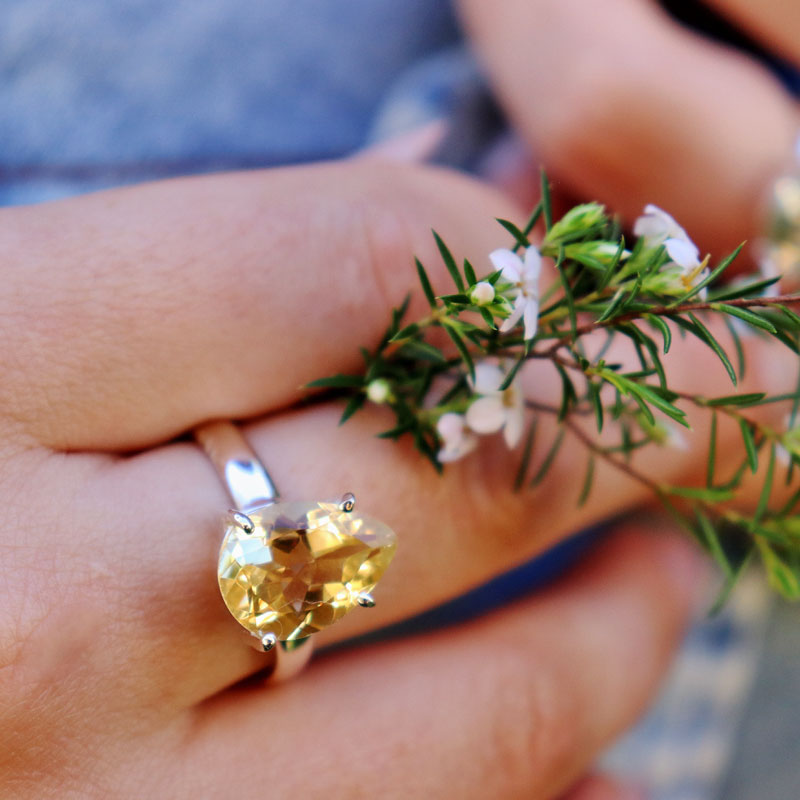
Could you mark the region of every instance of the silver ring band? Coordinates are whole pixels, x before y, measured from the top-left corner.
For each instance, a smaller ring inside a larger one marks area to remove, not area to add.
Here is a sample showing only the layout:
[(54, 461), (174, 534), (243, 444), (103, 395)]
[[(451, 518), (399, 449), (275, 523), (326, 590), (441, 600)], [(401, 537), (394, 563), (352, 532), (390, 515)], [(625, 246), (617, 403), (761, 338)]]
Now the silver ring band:
[(219, 420), (205, 424), (195, 430), (195, 437), (214, 465), (234, 504), (236, 510), (243, 512), (274, 503), (280, 498), (274, 483), (264, 467), (237, 427), (228, 420)]
[[(197, 441), (209, 457), (235, 506), (231, 511), (245, 513), (277, 503), (279, 494), (269, 474), (238, 428), (231, 421), (217, 420), (203, 425), (195, 429), (194, 434)], [(266, 667), (268, 683), (276, 683), (289, 679), (301, 671), (310, 659), (313, 648), (310, 638), (288, 642), (276, 641), (267, 654), (271, 661)], [(248, 635), (249, 642), (253, 644), (259, 641)]]

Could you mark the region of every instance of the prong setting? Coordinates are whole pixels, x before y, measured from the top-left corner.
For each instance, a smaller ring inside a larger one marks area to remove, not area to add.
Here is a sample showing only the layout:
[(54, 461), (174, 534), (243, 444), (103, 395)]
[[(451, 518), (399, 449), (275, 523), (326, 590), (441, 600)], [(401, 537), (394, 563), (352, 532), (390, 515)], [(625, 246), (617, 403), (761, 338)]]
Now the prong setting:
[(354, 494), (348, 491), (342, 498), (339, 504), (339, 509), (346, 513), (350, 513), (354, 510), (355, 506), (356, 499)]
[(273, 633), (266, 633), (261, 639), (261, 647), (264, 653), (271, 651), (277, 644), (278, 642), (277, 636)]
[(243, 513), (230, 508), (229, 513), (234, 524), (248, 534), (253, 533), (256, 527), (250, 517)]
[(370, 593), (366, 592), (361, 592), (357, 598), (357, 602), (359, 606), (366, 608), (372, 608), (376, 606), (376, 602), (374, 598)]

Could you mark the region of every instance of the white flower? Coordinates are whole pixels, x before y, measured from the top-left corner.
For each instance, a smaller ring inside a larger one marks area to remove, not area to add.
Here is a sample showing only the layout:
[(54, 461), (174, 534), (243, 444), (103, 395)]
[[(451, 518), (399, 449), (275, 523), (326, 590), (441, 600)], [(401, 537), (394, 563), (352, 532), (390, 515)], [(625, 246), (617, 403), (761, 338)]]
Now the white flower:
[(646, 247), (656, 247), (664, 243), (669, 239), (674, 239), (690, 241), (686, 232), (676, 221), (673, 217), (654, 204), (647, 204), (642, 215), (637, 218), (634, 224), (633, 231), (635, 236), (644, 238)]
[(493, 285), (486, 281), (479, 281), (472, 289), (470, 293), (470, 299), (475, 305), (482, 306), (489, 305), (495, 299), (495, 290)]
[[(704, 280), (711, 274), (707, 266), (709, 259), (708, 255), (701, 261), (699, 257), (699, 251), (695, 244), (689, 240), (668, 239), (665, 243), (666, 250), (672, 260), (671, 264), (677, 265), (680, 269), (680, 278), (683, 286), (687, 291)], [(698, 298), (704, 302), (707, 297), (707, 290), (704, 286), (698, 293)], [(666, 264), (665, 269), (669, 268), (670, 264)]]
[[(669, 214), (653, 204), (647, 204), (643, 214), (635, 221), (633, 230), (635, 235), (643, 238), (647, 247), (657, 247), (663, 244), (671, 260), (661, 270), (666, 274), (675, 273), (675, 277), (679, 279), (678, 290), (688, 291), (693, 286), (707, 278), (710, 272), (707, 267), (709, 256), (701, 261), (699, 250), (682, 227)], [(704, 287), (698, 294), (698, 298), (704, 301), (708, 295)]]
[(448, 412), (441, 416), (437, 422), (436, 429), (443, 445), (437, 454), (438, 462), (447, 463), (458, 460), (473, 450), (477, 443), (477, 438), (468, 430), (464, 415), (452, 412)]
[(504, 281), (511, 283), (517, 292), (511, 314), (505, 319), (500, 328), (500, 332), (506, 332), (515, 326), (522, 317), (524, 321), (524, 339), (531, 339), (535, 336), (538, 324), (539, 304), (538, 286), (541, 269), (541, 255), (536, 247), (530, 245), (525, 252), (524, 260), (509, 249), (499, 249), (492, 252), (489, 257), (496, 270), (500, 270)]
[(524, 400), (516, 378), (505, 390), (501, 391), (500, 387), (506, 377), (506, 373), (500, 365), (492, 361), (485, 360), (475, 364), (475, 378), (472, 386), (477, 397), (468, 408), (466, 414), (466, 422), (470, 429), (479, 434), (492, 434), (502, 429), (505, 441), (510, 450), (519, 443), (524, 427)]
[(385, 403), (391, 396), (391, 387), (386, 379), (378, 378), (371, 381), (368, 385), (366, 391), (367, 396), (370, 401), (377, 404)]

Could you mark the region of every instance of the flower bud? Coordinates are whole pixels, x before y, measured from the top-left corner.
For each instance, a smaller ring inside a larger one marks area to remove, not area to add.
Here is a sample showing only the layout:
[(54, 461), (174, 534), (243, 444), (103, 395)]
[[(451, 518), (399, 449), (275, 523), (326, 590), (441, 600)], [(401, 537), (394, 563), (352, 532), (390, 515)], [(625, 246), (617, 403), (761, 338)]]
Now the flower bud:
[(391, 387), (387, 380), (380, 378), (376, 378), (368, 384), (366, 391), (367, 396), (370, 401), (377, 404), (382, 404), (388, 401), (391, 397)]
[[(582, 256), (586, 256), (597, 261), (606, 266), (612, 263), (616, 257), (619, 249), (617, 243), (610, 241), (600, 240), (598, 241), (583, 242), (566, 245), (566, 253), (567, 257), (580, 260)], [(632, 255), (630, 250), (624, 249), (620, 252), (619, 261), (622, 262)]]
[(553, 224), (546, 236), (546, 241), (551, 243), (556, 242), (564, 238), (587, 233), (600, 225), (605, 223), (607, 219), (604, 206), (596, 202), (592, 202), (577, 206), (568, 211), (562, 218)]
[(493, 285), (486, 281), (481, 281), (474, 286), (470, 292), (470, 299), (473, 304), (480, 306), (485, 306), (491, 304), (495, 297), (495, 290)]

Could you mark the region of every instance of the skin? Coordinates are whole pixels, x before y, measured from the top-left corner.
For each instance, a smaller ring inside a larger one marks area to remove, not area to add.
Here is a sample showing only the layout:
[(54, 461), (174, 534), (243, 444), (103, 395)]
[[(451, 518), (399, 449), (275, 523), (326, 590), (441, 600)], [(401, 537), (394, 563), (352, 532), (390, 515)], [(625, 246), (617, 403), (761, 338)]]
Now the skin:
[[(691, 549), (652, 515), (620, 524), (590, 559), (546, 591), (465, 626), (373, 646), (324, 652), (325, 647), (429, 608), (529, 558), (575, 530), (646, 502), (648, 492), (600, 464), (595, 492), (582, 510), (574, 509), (574, 474), (585, 466), (585, 453), (570, 437), (547, 480), (531, 494), (510, 494), (514, 459), (492, 442), (434, 482), (411, 450), (372, 439), (388, 418), (375, 408), (338, 429), (335, 405), (297, 406), (305, 381), (357, 367), (356, 346), (374, 342), (411, 281), (410, 256), (416, 252), (443, 285), (428, 231), (432, 225), (478, 265), (503, 240), (491, 218), (523, 216), (495, 191), (441, 170), (386, 166), (375, 154), (346, 164), (165, 182), (34, 207), (0, 210), (4, 290), (0, 296), (0, 553), (0, 795), (14, 798), (273, 797), (343, 798), (380, 797), (505, 797), (622, 800), (640, 795), (605, 775), (581, 778), (600, 749), (635, 718), (658, 683), (703, 573)], [(633, 217), (648, 200), (670, 209), (706, 249), (722, 252), (756, 230), (758, 200), (768, 174), (782, 164), (797, 129), (796, 106), (762, 69), (741, 56), (687, 34), (642, 0), (592, 4), (569, 0), (507, 0), (502, 14), (477, 0), (461, 0), (464, 19), (516, 126), (564, 183)], [(217, 592), (214, 573), (225, 493), (200, 448), (175, 438), (216, 416), (249, 420), (243, 428), (287, 497), (331, 498), (352, 489), (366, 512), (379, 515), (397, 529), (401, 545), (370, 612), (360, 610), (316, 638), (321, 655), (292, 683), (266, 689), (257, 682), (264, 658), (244, 645)], [(798, 58), (794, 4), (770, 0), (753, 9), (740, 0), (716, 0), (715, 5), (790, 58)], [(695, 416), (688, 451), (646, 451), (635, 465), (674, 482), (702, 479), (705, 420)], [(723, 376), (713, 356), (690, 341), (678, 341), (669, 360), (676, 386), (717, 393)], [(742, 390), (786, 391), (794, 381), (794, 360), (755, 339), (746, 342), (751, 368)], [(535, 366), (524, 375), (528, 395), (546, 402), (559, 393), (556, 377)], [(719, 463), (739, 448), (736, 431), (720, 426)], [(783, 409), (761, 409), (779, 425)]]
[[(516, 128), (561, 187), (582, 196), (604, 201), (630, 222), (649, 201), (670, 210), (703, 249), (719, 259), (746, 238), (752, 242), (760, 232), (765, 196), (770, 179), (788, 165), (799, 126), (797, 103), (762, 65), (733, 49), (709, 41), (674, 22), (652, 0), (611, 0), (599, 4), (581, 0), (506, 0), (501, 14), (493, 4), (475, 0), (458, 0), (462, 18), (498, 96)], [(797, 4), (787, 0), (748, 3), (743, 0), (715, 0), (710, 4), (767, 45), (798, 63), (800, 20)]]
[[(248, 796), (369, 797), (379, 779), (382, 797), (559, 797), (581, 777), (600, 749), (639, 714), (668, 663), (703, 571), (686, 543), (655, 517), (619, 525), (591, 559), (549, 590), (465, 626), (388, 643), (321, 654), (296, 680), (267, 690), (255, 678), (265, 657), (245, 646), (218, 593), (215, 576), (220, 514), (230, 503), (205, 454), (179, 437), (209, 418), (236, 417), (287, 498), (326, 498), (353, 490), (364, 510), (390, 522), (402, 544), (377, 593), (378, 607), (355, 612), (317, 637), (319, 649), (380, 627), (462, 593), (592, 522), (643, 504), (648, 492), (601, 465), (591, 501), (575, 510), (574, 473), (586, 464), (583, 449), (571, 438), (548, 478), (534, 493), (511, 493), (514, 459), (494, 440), (435, 480), (408, 445), (393, 446), (372, 437), (389, 422), (384, 409), (373, 408), (339, 428), (337, 404), (297, 405), (310, 378), (357, 367), (357, 345), (375, 343), (410, 282), (412, 252), (430, 266), (434, 285), (444, 285), (429, 233), (431, 224), (477, 265), (505, 239), (492, 217), (522, 218), (495, 190), (444, 170), (384, 164), (372, 158), (339, 164), (177, 180), (0, 212), (4, 289), (0, 301), (2, 384), (0, 388), (0, 550), (0, 796), (47, 798)], [(718, 386), (722, 367), (688, 339), (670, 357), (679, 383), (710, 391)], [(674, 480), (691, 480), (703, 463), (702, 425), (685, 451), (644, 452), (638, 464)], [(764, 367), (762, 340), (751, 339), (749, 385), (781, 390), (794, 373)], [(558, 391), (557, 376), (536, 365), (526, 375), (527, 391), (545, 401)], [(720, 464), (739, 443), (720, 430)], [(599, 777), (584, 785), (605, 790)]]
[(608, 775), (592, 775), (583, 780), (566, 795), (562, 800), (647, 800), (646, 794), (638, 788), (624, 783)]

